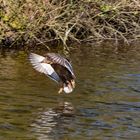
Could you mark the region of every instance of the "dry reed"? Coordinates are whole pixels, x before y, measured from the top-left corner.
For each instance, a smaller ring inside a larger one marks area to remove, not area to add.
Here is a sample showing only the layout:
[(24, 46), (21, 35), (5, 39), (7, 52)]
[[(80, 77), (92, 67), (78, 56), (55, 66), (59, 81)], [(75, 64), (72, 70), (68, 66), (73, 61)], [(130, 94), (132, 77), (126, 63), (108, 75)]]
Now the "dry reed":
[(96, 40), (115, 40), (117, 43), (120, 39), (128, 43), (134, 40), (140, 39), (140, 0), (114, 0), (110, 1), (92, 0), (34, 0), (1, 0), (0, 5), (0, 26), (0, 45), (7, 46), (11, 47), (16, 45), (20, 46), (22, 45), (37, 44), (35, 45), (41, 44), (50, 49), (49, 43), (52, 42), (63, 43), (64, 47), (68, 48), (67, 46), (68, 42), (90, 42), (92, 43)]

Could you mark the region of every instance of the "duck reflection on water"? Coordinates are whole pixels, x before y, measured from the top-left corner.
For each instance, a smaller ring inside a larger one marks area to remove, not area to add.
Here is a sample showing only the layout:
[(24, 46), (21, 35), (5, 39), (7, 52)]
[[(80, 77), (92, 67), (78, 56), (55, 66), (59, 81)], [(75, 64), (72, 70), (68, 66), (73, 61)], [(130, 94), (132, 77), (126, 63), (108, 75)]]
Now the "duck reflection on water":
[(52, 135), (59, 133), (61, 130), (65, 129), (64, 125), (69, 125), (73, 119), (74, 118), (75, 110), (74, 106), (69, 102), (59, 102), (57, 106), (57, 107), (47, 109), (42, 112), (39, 113), (35, 121), (31, 125), (33, 133), (34, 133), (38, 140), (47, 140), (47, 139), (51, 140)]

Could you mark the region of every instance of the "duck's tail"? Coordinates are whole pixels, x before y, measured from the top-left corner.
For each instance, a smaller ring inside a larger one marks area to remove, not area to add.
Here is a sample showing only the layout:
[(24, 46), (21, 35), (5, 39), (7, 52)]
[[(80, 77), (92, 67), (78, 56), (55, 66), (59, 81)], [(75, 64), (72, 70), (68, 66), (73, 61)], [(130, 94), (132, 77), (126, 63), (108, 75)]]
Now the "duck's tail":
[(73, 88), (69, 86), (64, 86), (63, 90), (64, 90), (65, 93), (71, 93), (73, 90)]
[(75, 82), (76, 81), (72, 80), (68, 82), (68, 84), (63, 83), (65, 84), (64, 85), (63, 89), (65, 93), (71, 93), (75, 87)]

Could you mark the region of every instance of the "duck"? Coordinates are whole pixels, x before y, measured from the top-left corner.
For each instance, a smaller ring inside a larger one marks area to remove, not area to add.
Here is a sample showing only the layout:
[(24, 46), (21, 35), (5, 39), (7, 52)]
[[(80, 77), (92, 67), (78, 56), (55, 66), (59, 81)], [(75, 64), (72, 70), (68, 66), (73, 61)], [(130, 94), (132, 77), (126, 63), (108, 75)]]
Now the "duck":
[(47, 53), (43, 56), (35, 53), (30, 53), (29, 55), (29, 59), (31, 63), (32, 64), (34, 69), (41, 73), (43, 73), (51, 79), (55, 81), (55, 82), (59, 84), (60, 88), (58, 92), (58, 93), (62, 93), (64, 91), (66, 93), (70, 93), (74, 90), (75, 86), (75, 75), (73, 71), (73, 68), (69, 60), (61, 55), (56, 53)]

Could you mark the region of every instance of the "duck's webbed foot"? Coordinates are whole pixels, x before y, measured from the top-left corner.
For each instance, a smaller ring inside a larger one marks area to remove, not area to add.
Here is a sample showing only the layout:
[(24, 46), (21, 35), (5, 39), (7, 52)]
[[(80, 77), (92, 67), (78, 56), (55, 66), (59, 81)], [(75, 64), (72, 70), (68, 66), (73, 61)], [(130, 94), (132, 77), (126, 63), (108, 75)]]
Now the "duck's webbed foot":
[(72, 78), (71, 83), (72, 87), (75, 88), (75, 82)]
[(58, 92), (59, 94), (62, 93), (63, 89), (62, 87), (61, 87)]

